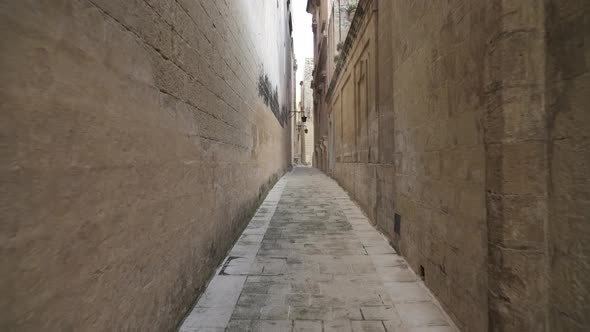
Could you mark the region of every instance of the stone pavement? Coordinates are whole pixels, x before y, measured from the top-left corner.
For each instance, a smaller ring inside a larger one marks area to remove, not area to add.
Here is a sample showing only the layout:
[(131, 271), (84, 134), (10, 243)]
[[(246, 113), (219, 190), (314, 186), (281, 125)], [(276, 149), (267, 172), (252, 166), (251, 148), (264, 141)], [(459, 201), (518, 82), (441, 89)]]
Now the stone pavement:
[(410, 331), (457, 331), (453, 324), (403, 258), (397, 255), (384, 237), (370, 225), (368, 220), (335, 181), (315, 169), (299, 167), (281, 179), (271, 191), (181, 327), (180, 332), (207, 331)]

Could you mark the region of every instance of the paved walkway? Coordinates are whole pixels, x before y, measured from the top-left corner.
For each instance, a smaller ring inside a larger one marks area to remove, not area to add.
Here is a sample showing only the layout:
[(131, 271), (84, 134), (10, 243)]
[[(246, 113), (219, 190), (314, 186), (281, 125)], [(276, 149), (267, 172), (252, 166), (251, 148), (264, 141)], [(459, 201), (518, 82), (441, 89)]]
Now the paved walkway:
[(277, 183), (261, 206), (198, 302), (180, 328), (180, 332), (207, 331), (396, 331), (456, 331), (447, 317), (432, 298), (430, 293), (407, 265), (404, 259), (397, 255), (385, 238), (370, 225), (367, 219), (334, 180), (311, 168), (296, 168)]

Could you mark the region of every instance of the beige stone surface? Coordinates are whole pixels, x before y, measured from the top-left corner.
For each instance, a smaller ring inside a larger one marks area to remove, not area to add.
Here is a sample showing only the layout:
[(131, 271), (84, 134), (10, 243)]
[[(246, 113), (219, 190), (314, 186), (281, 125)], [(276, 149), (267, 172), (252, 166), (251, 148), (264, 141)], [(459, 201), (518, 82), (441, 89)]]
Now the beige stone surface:
[(549, 247), (549, 287), (548, 298), (549, 326), (550, 330), (581, 331), (590, 327), (590, 251), (590, 109), (590, 36), (587, 31), (590, 27), (590, 4), (585, 1), (570, 1), (551, 1), (546, 14), (548, 24), (547, 29), (547, 95), (549, 138), (548, 147), (548, 158), (550, 178), (548, 207), (549, 211), (548, 228), (547, 232)]
[[(425, 269), (425, 281), (444, 306), (449, 309), (459, 326), (467, 330), (483, 330), (487, 323), (486, 264), (485, 159), (482, 120), (485, 105), (483, 101), (484, 81), (477, 73), (483, 72), (486, 27), (471, 28), (469, 19), (486, 11), (486, 3), (417, 4), (401, 1), (360, 1), (368, 5), (362, 20), (358, 22), (357, 34), (339, 78), (328, 98), (334, 120), (334, 146), (335, 162), (333, 175), (354, 197), (371, 219), (389, 235), (415, 271)], [(392, 281), (409, 281), (393, 267), (387, 272)], [(401, 232), (398, 236), (393, 230), (394, 212), (401, 216)], [(459, 233), (458, 228), (470, 233), (467, 239)], [(464, 39), (459, 34), (467, 35), (469, 29), (473, 36)]]
[[(556, 330), (579, 331), (590, 328), (587, 304), (590, 300), (588, 262), (588, 170), (590, 151), (588, 147), (588, 44), (589, 4), (585, 1), (471, 1), (427, 2), (366, 0), (358, 2), (364, 13), (353, 25), (349, 49), (344, 65), (325, 90), (316, 90), (326, 101), (315, 109), (332, 117), (334, 134), (327, 146), (333, 145), (334, 168), (328, 171), (356, 200), (374, 223), (382, 229), (416, 271), (424, 270), (426, 284), (449, 312), (460, 328), (467, 331), (541, 331)], [(401, 217), (400, 234), (394, 232), (395, 214)]]
[(245, 4), (224, 1), (80, 0), (31, 1), (4, 1), (0, 6), (0, 153), (1, 167), (0, 218), (2, 222), (0, 234), (0, 331), (171, 331), (189, 308), (272, 184), (282, 175), (289, 163), (289, 132), (279, 116), (289, 109), (277, 109), (276, 117), (264, 103), (257, 90), (261, 69), (278, 89), (279, 106), (291, 107), (290, 50), (286, 3), (268, 5), (269, 22), (273, 40), (286, 48), (267, 47), (260, 29), (260, 16)]

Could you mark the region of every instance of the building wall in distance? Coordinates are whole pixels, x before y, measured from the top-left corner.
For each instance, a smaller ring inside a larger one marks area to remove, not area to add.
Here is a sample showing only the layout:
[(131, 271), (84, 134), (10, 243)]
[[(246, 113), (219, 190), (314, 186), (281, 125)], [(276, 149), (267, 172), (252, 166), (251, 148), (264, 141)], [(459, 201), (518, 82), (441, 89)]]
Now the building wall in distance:
[(306, 161), (308, 164), (312, 164), (314, 149), (314, 130), (313, 107), (313, 91), (311, 88), (311, 83), (313, 79), (313, 58), (306, 58), (304, 64), (303, 71), (304, 69), (303, 82), (303, 105), (305, 114), (307, 117), (307, 121), (304, 126), (308, 129), (308, 133), (305, 134), (305, 142), (306, 146), (305, 150), (306, 154)]
[(590, 35), (590, 3), (586, 1), (554, 1), (549, 1), (546, 15), (547, 27), (547, 57), (546, 80), (549, 134), (548, 139), (548, 160), (550, 177), (549, 190), (549, 210), (548, 237), (550, 258), (549, 279), (549, 318), (551, 331), (581, 331), (590, 329), (590, 227)]
[(2, 194), (0, 200), (2, 225), (0, 291), (0, 331), (171, 331), (178, 324), (274, 182), (286, 171), (290, 159), (288, 114), (292, 109), (291, 45), (287, 1), (165, 1), (57, 0), (53, 1), (9, 1), (0, 6), (0, 91), (1, 165)]
[(358, 2), (358, 0), (332, 0), (329, 6), (329, 18), (327, 24), (327, 39), (328, 43), (327, 48), (328, 56), (326, 60), (327, 62), (327, 81), (329, 82), (333, 76), (336, 64), (338, 61), (340, 50), (339, 48), (346, 39), (351, 22), (354, 15), (354, 11), (350, 12), (346, 12), (349, 5), (352, 9)]

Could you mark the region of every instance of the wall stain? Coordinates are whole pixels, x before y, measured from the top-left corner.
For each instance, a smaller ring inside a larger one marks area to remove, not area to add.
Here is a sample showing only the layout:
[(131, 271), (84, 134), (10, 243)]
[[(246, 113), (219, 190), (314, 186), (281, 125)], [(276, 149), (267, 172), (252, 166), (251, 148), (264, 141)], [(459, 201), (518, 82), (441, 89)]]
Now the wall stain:
[(265, 105), (269, 107), (279, 122), (282, 128), (286, 124), (288, 117), (287, 110), (286, 106), (280, 106), (278, 98), (278, 87), (274, 87), (270, 81), (267, 74), (261, 73), (258, 78), (258, 95), (262, 98)]

